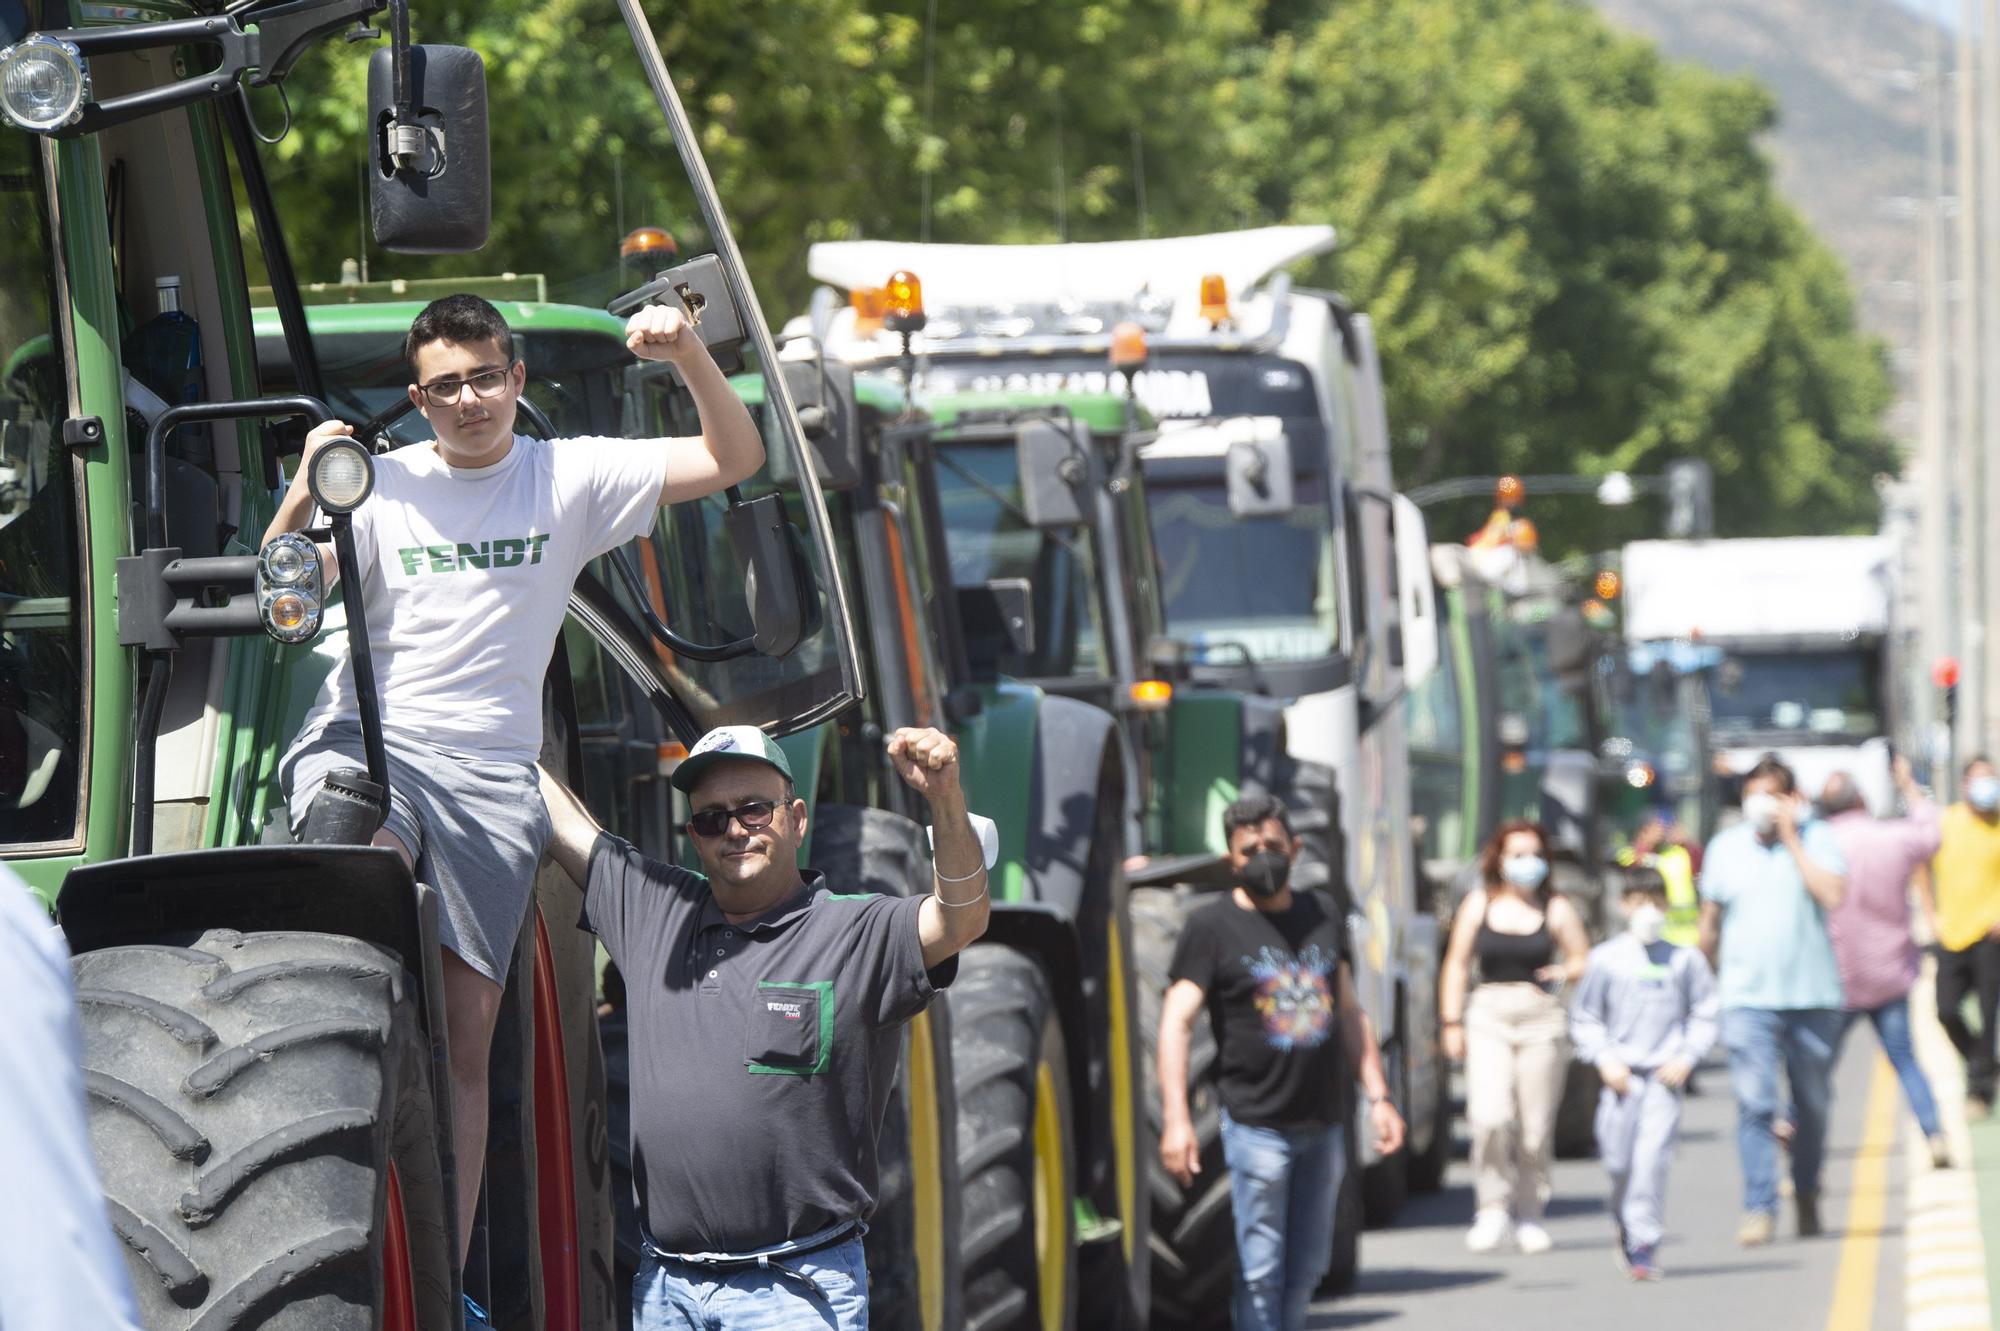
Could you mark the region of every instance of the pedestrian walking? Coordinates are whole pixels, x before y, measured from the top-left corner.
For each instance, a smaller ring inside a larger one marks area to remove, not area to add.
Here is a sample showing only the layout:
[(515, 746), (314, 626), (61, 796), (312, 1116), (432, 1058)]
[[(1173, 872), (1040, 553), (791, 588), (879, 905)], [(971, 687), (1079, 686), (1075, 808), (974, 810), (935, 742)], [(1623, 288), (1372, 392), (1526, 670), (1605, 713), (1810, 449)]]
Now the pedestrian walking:
[[(1931, 889), (1939, 946), (1936, 988), (1939, 1021), (1966, 1064), (1969, 1113), (1982, 1118), (1990, 1112), (2000, 1071), (1996, 1064), (1996, 1027), (2000, 1027), (2000, 770), (1984, 756), (1972, 759), (1963, 769), (1963, 800), (1948, 807), (1941, 820), (1939, 848), (1931, 866)], [(1976, 1033), (1966, 1023), (1962, 1009), (1968, 997), (1977, 995), (1980, 1027)]]
[(1893, 778), (1904, 799), (1904, 815), (1877, 819), (1870, 814), (1850, 773), (1834, 773), (1824, 787), (1818, 803), (1846, 865), (1846, 889), (1839, 907), (1828, 913), (1827, 920), (1843, 990), (1845, 1011), (1841, 1041), (1859, 1018), (1869, 1019), (1901, 1083), (1909, 1107), (1925, 1136), (1934, 1168), (1949, 1164), (1949, 1151), (1929, 1082), (1916, 1056), (1910, 1029), (1909, 995), (1920, 973), (1919, 953), (1910, 929), (1912, 878), (1940, 848), (1939, 811), (1915, 781), (1908, 761), (1898, 756), (1893, 765)]
[(1232, 1314), (1235, 1331), (1301, 1331), (1312, 1294), (1331, 1261), (1335, 1205), (1345, 1168), (1343, 1085), (1358, 1079), (1367, 1099), (1375, 1149), (1387, 1156), (1401, 1148), (1405, 1127), (1387, 1086), (1372, 1025), (1359, 1003), (1344, 954), (1345, 920), (1323, 892), (1289, 886), (1289, 874), (1301, 850), (1281, 801), (1260, 795), (1237, 800), (1224, 811), (1223, 828), (1236, 887), (1191, 914), (1175, 948), (1158, 1038), (1158, 1074), (1163, 1096), (1160, 1153), (1164, 1168), (1186, 1188), (1200, 1169), (1200, 1149), (1189, 1114), (1187, 1069), (1193, 1022), (1206, 1009), (1216, 1043), (1224, 1154), (1230, 1173), (1238, 1268)]
[(1631, 846), (1617, 856), (1624, 866), (1641, 865), (1658, 870), (1667, 890), (1665, 941), (1684, 948), (1699, 946), (1699, 897), (1696, 881), (1698, 875), (1700, 848), (1689, 844), (1687, 831), (1670, 810), (1655, 810), (1649, 813), (1633, 836)]
[(1609, 1208), (1615, 1222), (1619, 1257), (1631, 1279), (1648, 1282), (1662, 1276), (1657, 1250), (1663, 1238), (1666, 1186), (1677, 1141), (1686, 1085), (1694, 1069), (1716, 1042), (1720, 1010), (1712, 968), (1697, 949), (1679, 946), (1664, 938), (1669, 898), (1668, 884), (1655, 868), (1628, 868), (1621, 900), (1627, 925), (1624, 933), (1593, 948), (1571, 1012), (1570, 1031), (1577, 1058), (1598, 1068), (1603, 1083), (1595, 1123), (1598, 1151), (1612, 1183)]
[(1834, 1052), (1843, 1022), (1841, 982), (1825, 917), (1843, 901), (1846, 865), (1830, 827), (1812, 816), (1790, 769), (1774, 756), (1765, 756), (1744, 778), (1741, 821), (1714, 836), (1705, 854), (1702, 878), (1702, 948), (1720, 978), (1723, 1039), (1730, 1053), (1731, 1086), (1738, 1105), (1738, 1156), (1743, 1178), (1743, 1213), (1736, 1240), (1746, 1247), (1770, 1242), (1776, 1221), (1780, 1066), (1788, 1082), (1793, 1128), (1791, 1155), (1798, 1233), (1808, 1237), (1821, 1232), (1819, 1200)]
[(1560, 997), (1563, 988), (1583, 975), (1590, 946), (1579, 911), (1552, 888), (1548, 838), (1538, 823), (1514, 820), (1498, 828), (1481, 855), (1481, 885), (1466, 898), (1455, 916), (1443, 968), (1440, 998), (1445, 1052), (1454, 1060), (1463, 1060), (1477, 1210), (1465, 1243), (1474, 1252), (1491, 1252), (1512, 1240), (1525, 1255), (1546, 1252), (1553, 1244), (1541, 1221), (1550, 1193), (1554, 1130), (1568, 1066), (1567, 1023)]
[(875, 1204), (877, 1139), (896, 1076), (903, 1028), (956, 975), (956, 954), (982, 933), (988, 916), (987, 855), (964, 804), (954, 741), (936, 730), (898, 730), (886, 746), (900, 778), (928, 801), (935, 844), (935, 891), (917, 898), (846, 892), (796, 865), (809, 821), (783, 750), (753, 726), (727, 726), (704, 735), (672, 776), (693, 811), (687, 827), (706, 876), (655, 861), (600, 828), (570, 791), (542, 771), (555, 860), (585, 889), (583, 917), (625, 977), (631, 1053), (632, 1156), (644, 1251), (633, 1294), (635, 1331), (856, 1331), (868, 1325), (868, 1293), (862, 1234)]

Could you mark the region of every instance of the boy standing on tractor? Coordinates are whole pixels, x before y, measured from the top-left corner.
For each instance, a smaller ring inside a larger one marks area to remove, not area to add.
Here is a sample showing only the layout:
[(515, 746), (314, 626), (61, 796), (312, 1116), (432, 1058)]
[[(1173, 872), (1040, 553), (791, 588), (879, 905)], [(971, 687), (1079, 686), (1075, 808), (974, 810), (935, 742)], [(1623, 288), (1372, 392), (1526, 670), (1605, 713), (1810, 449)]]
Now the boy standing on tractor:
[[(513, 432), (526, 372), (503, 316), (489, 302), (463, 293), (434, 301), (419, 314), (406, 338), (410, 398), (437, 438), (400, 448), (376, 459), (374, 493), (352, 516), (360, 586), (366, 604), (390, 780), (390, 808), (374, 843), (392, 848), (440, 894), (443, 989), (450, 1049), (460, 1257), (468, 1250), (486, 1143), (488, 1059), (505, 979), (549, 829), (535, 768), (542, 744), (542, 684), (575, 578), (588, 561), (652, 529), (659, 506), (703, 496), (748, 479), (763, 462), (762, 440), (746, 409), (678, 309), (650, 306), (629, 319), (626, 343), (638, 358), (674, 365), (698, 409), (702, 433), (694, 438), (536, 440)], [(299, 831), (329, 774), (365, 765), (352, 670), (344, 661), (327, 682), (280, 767), (293, 829)], [(310, 432), (303, 464), (263, 539), (305, 526), (313, 504), (305, 480), (315, 450), (353, 428), (336, 420)]]

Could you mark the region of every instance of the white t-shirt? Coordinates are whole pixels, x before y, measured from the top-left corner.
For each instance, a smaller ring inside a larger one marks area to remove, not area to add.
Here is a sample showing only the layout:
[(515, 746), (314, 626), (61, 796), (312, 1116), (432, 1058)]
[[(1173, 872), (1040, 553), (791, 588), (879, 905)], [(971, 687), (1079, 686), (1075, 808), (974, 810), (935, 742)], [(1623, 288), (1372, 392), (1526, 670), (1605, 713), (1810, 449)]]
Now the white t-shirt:
[[(375, 459), (376, 490), (352, 515), (384, 728), (409, 739), (478, 758), (534, 763), (542, 744), (541, 688), (576, 576), (588, 561), (653, 529), (670, 451), (681, 441), (583, 438), (550, 442), (517, 435), (505, 459), (485, 468), (452, 468), (429, 441), (400, 448)], [(303, 728), (358, 716), (348, 659), (328, 678)]]

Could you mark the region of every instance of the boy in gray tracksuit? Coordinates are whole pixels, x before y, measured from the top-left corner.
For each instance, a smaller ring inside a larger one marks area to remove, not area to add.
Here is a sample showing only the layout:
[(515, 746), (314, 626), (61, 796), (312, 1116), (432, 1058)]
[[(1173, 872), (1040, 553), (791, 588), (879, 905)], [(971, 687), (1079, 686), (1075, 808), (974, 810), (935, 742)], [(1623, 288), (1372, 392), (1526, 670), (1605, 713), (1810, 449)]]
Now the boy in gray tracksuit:
[(1657, 869), (1628, 869), (1622, 901), (1627, 921), (1626, 932), (1593, 948), (1570, 1015), (1570, 1033), (1577, 1058), (1597, 1066), (1604, 1084), (1596, 1119), (1597, 1145), (1612, 1182), (1611, 1210), (1617, 1226), (1620, 1258), (1633, 1280), (1656, 1280), (1661, 1273), (1655, 1253), (1662, 1236), (1665, 1187), (1680, 1123), (1684, 1087), (1694, 1068), (1718, 1038), (1720, 1005), (1713, 973), (1700, 951), (1663, 942), (1667, 888)]

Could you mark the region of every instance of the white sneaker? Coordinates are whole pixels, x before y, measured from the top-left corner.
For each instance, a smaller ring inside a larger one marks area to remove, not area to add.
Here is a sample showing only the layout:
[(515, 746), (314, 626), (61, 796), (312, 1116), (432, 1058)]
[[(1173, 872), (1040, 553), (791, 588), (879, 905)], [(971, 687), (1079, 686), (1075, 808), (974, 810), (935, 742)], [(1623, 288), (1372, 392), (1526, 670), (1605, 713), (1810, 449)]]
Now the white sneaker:
[(1466, 1247), (1473, 1253), (1492, 1253), (1513, 1237), (1514, 1227), (1510, 1216), (1503, 1210), (1480, 1210), (1466, 1236)]
[(1531, 1221), (1522, 1221), (1515, 1226), (1515, 1236), (1520, 1252), (1525, 1255), (1537, 1255), (1548, 1252), (1553, 1246), (1552, 1238), (1541, 1224)]

